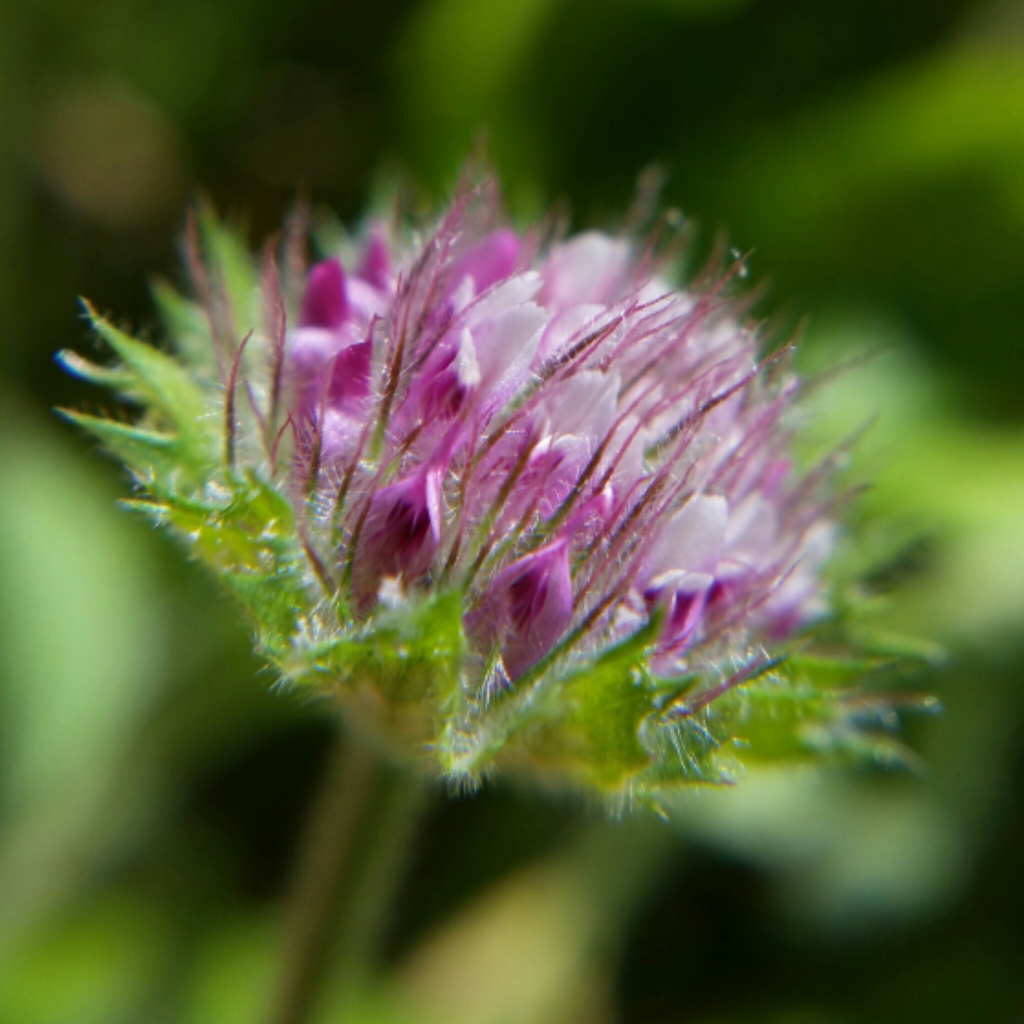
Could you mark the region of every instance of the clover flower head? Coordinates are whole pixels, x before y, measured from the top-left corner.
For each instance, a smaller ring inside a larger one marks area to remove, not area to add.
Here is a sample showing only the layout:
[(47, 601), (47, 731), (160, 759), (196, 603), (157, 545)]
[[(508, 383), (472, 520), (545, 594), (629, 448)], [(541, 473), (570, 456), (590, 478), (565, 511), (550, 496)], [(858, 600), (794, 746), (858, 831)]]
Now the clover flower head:
[(542, 244), (536, 232), (517, 233), (501, 222), (492, 184), (462, 190), (438, 222), (422, 234), (381, 222), (306, 269), (301, 229), (256, 260), (207, 212), (190, 228), (187, 250), (195, 298), (156, 289), (175, 355), (144, 345), (90, 314), (120, 363), (110, 370), (68, 355), (71, 370), (119, 390), (144, 411), (134, 424), (73, 414), (133, 469), (143, 510), (182, 535), (248, 609), (261, 653), (293, 684), (331, 692), (352, 719), (428, 770), (471, 784), (493, 768), (516, 768), (644, 801), (677, 784), (726, 779), (741, 751), (752, 757), (841, 748), (857, 731), (857, 715), (840, 693), (815, 686), (798, 654), (783, 665), (776, 655), (830, 606), (822, 571), (835, 543), (822, 474), (799, 474), (789, 453), (789, 417), (800, 387), (786, 353), (765, 359), (758, 333), (738, 309), (729, 278), (687, 291), (670, 285), (656, 247), (594, 231)]

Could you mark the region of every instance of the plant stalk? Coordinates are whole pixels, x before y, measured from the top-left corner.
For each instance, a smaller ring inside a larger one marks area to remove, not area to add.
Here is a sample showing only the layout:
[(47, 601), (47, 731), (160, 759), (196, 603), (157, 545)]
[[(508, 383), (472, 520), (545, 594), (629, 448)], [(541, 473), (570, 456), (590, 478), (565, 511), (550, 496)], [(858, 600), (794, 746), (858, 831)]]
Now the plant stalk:
[[(264, 1024), (306, 1024), (312, 1017), (327, 978), (327, 965), (336, 961), (344, 982), (360, 980), (370, 967), (405, 865), (404, 851), (412, 837), (422, 786), (404, 774), (386, 773), (376, 752), (358, 736), (340, 731), (300, 844), (291, 890), (287, 900), (278, 977)], [(335, 950), (336, 940), (341, 939), (342, 949)]]

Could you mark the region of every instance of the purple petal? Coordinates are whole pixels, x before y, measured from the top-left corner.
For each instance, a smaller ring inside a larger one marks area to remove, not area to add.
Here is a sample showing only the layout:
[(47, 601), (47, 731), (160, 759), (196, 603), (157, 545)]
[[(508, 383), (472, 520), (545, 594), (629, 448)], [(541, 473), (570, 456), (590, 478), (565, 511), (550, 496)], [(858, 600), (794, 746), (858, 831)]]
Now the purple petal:
[(571, 623), (573, 611), (573, 598), (568, 539), (562, 538), (512, 564), (498, 574), (485, 600), (482, 617), (473, 624), (485, 643), (499, 642), (507, 675), (513, 681), (549, 652)]
[(370, 376), (372, 352), (372, 344), (370, 340), (347, 346), (341, 350), (334, 359), (328, 393), (328, 401), (333, 405), (349, 405), (366, 397), (370, 390)]
[(343, 408), (350, 413), (360, 411), (362, 401), (370, 392), (371, 340), (358, 341), (354, 324), (348, 324), (336, 331), (313, 327), (299, 327), (291, 337), (289, 354), (289, 379), (295, 395), (293, 411), (301, 420), (315, 417), (321, 405)]
[(336, 330), (342, 326), (346, 319), (348, 311), (344, 273), (340, 260), (330, 259), (314, 265), (309, 271), (300, 319), (300, 326), (323, 328), (329, 330)]
[(353, 588), (358, 604), (364, 611), (370, 609), (384, 577), (397, 577), (408, 583), (415, 582), (427, 572), (440, 543), (441, 507), (440, 485), (444, 470), (437, 467), (420, 469), (409, 477), (382, 489), (373, 496), (353, 564)]
[[(363, 423), (361, 417), (354, 416), (341, 409), (328, 407), (323, 412), (323, 425), (320, 431), (321, 441), (321, 461), (326, 465), (338, 460), (350, 458), (353, 451), (357, 445), (362, 432)], [(313, 423), (319, 414), (315, 411), (309, 415)]]
[(466, 399), (481, 382), (472, 336), (466, 327), (460, 330), (448, 332), (435, 347), (410, 386), (408, 397), (401, 407), (399, 419), (405, 429), (440, 418), (448, 419), (462, 411)]
[(338, 332), (319, 327), (300, 327), (289, 337), (288, 360), (293, 382), (301, 390), (316, 385), (325, 367), (337, 355), (344, 343), (344, 339)]
[(695, 582), (691, 579), (684, 581), (683, 588), (668, 587), (647, 591), (644, 596), (648, 609), (661, 604), (666, 612), (660, 639), (661, 650), (679, 655), (698, 638), (698, 628), (704, 619), (709, 601), (717, 584), (707, 585), (711, 579), (698, 581), (695, 589), (688, 589)]

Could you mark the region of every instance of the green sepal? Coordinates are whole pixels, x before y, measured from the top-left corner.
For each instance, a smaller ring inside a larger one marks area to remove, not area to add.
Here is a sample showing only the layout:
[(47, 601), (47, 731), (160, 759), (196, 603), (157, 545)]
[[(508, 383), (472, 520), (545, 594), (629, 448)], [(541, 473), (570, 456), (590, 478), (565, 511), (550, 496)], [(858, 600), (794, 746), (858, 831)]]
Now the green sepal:
[(260, 322), (259, 278), (255, 262), (239, 233), (221, 223), (210, 205), (204, 204), (199, 211), (199, 226), (203, 241), (208, 270), (212, 273), (211, 284), (214, 290), (222, 295), (226, 302), (235, 336), (229, 340), (236, 346), (250, 330), (256, 330)]
[(846, 761), (909, 762), (913, 757), (886, 732), (897, 721), (892, 702), (871, 693), (872, 676), (906, 665), (887, 659), (835, 659), (802, 655), (782, 661), (768, 674), (746, 683), (715, 701), (710, 710), (728, 730), (733, 745), (742, 761), (761, 762), (820, 760), (823, 755)]
[(824, 691), (803, 683), (795, 683), (790, 679), (756, 681), (747, 685), (730, 700), (731, 694), (725, 698), (718, 712), (731, 718), (729, 704), (734, 704), (736, 720), (732, 729), (733, 741), (744, 761), (771, 761), (804, 760), (812, 755), (815, 746), (809, 739), (812, 729), (820, 736), (833, 731), (844, 717), (840, 695), (833, 691)]
[(903, 667), (903, 663), (900, 659), (889, 657), (832, 657), (801, 653), (791, 655), (785, 660), (786, 672), (796, 680), (802, 680), (818, 688), (828, 689), (856, 684), (872, 674)]
[(902, 770), (907, 769), (921, 769), (922, 759), (894, 736), (883, 733), (867, 731), (850, 722), (846, 727), (816, 730), (812, 728), (805, 730), (804, 739), (809, 752), (819, 763), (825, 759), (853, 765), (873, 765), (879, 768)]
[(208, 314), (201, 306), (182, 295), (164, 280), (155, 280), (151, 286), (152, 294), (165, 328), (175, 350), (189, 367), (208, 379), (217, 379), (217, 368)]
[(930, 640), (859, 623), (850, 625), (848, 632), (849, 641), (858, 649), (873, 655), (901, 661), (936, 666), (943, 664), (947, 659), (947, 653), (944, 648)]
[(210, 566), (243, 606), (255, 628), (261, 649), (273, 659), (287, 651), (301, 620), (308, 616), (319, 597), (296, 533), (293, 510), (285, 498), (254, 474), (231, 478), (233, 489), (214, 502), (158, 491), (153, 501), (132, 501), (131, 505), (162, 526), (169, 526), (185, 538), (193, 555)]
[(101, 317), (87, 301), (82, 302), (95, 330), (107, 342), (122, 361), (124, 370), (130, 370), (137, 380), (137, 388), (150, 408), (163, 416), (179, 437), (181, 462), (192, 470), (206, 470), (216, 462), (221, 440), (221, 429), (211, 423), (208, 397), (195, 382), (189, 372), (171, 356), (126, 334)]
[(660, 633), (661, 619), (655, 614), (642, 629), (559, 678), (545, 677), (521, 698), (507, 725), (508, 743), (525, 746), (533, 757), (574, 774), (603, 791), (619, 789), (627, 779), (648, 767), (651, 755), (640, 739), (641, 724), (653, 712), (653, 686), (646, 664), (651, 645)]
[(92, 435), (113, 455), (126, 465), (138, 479), (147, 484), (158, 478), (169, 478), (179, 468), (180, 446), (177, 435), (157, 432), (107, 419), (64, 409), (60, 409), (59, 414)]
[(257, 624), (256, 634), (260, 649), (268, 658), (275, 659), (285, 656), (290, 646), (291, 639), (301, 620), (307, 617), (309, 602), (304, 578), (300, 567), (290, 563), (282, 563), (274, 574), (224, 571), (220, 574), (221, 580), (246, 611), (251, 621)]
[(105, 367), (91, 362), (71, 350), (62, 350), (56, 357), (58, 363), (70, 374), (95, 385), (117, 392), (124, 397), (138, 401), (142, 400), (143, 396), (141, 392), (137, 393), (138, 379), (130, 369), (123, 367)]
[(660, 716), (645, 723), (643, 738), (651, 757), (650, 767), (635, 779), (631, 788), (634, 799), (651, 799), (660, 791), (686, 785), (719, 785), (731, 781), (735, 772), (735, 763), (728, 748), (730, 732), (717, 717), (713, 705), (694, 715), (679, 719)]
[(300, 685), (356, 687), (369, 683), (391, 704), (406, 704), (426, 700), (438, 713), (449, 715), (458, 711), (462, 696), (461, 671), (466, 646), (462, 625), (462, 595), (460, 590), (449, 590), (411, 601), (402, 607), (381, 609), (366, 623), (338, 637), (318, 642), (298, 641), (281, 667), (286, 675)]
[(195, 553), (218, 572), (273, 575), (283, 558), (302, 565), (304, 560), (298, 540), (292, 507), (284, 497), (254, 474), (232, 478), (233, 487), (222, 499), (209, 502), (177, 495), (161, 496), (168, 523), (186, 535)]

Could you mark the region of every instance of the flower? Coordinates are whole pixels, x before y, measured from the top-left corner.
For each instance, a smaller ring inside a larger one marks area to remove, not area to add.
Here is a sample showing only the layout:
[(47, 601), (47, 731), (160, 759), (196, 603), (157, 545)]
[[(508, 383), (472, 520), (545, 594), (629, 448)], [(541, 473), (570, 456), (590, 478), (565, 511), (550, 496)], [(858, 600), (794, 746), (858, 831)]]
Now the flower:
[(121, 388), (146, 410), (136, 425), (73, 414), (134, 470), (144, 511), (177, 530), (247, 607), (261, 651), (288, 681), (333, 692), (349, 714), (428, 771), (473, 783), (494, 767), (520, 768), (644, 800), (683, 782), (721, 780), (740, 749), (752, 756), (803, 755), (812, 747), (841, 749), (860, 721), (842, 693), (819, 688), (798, 652), (782, 667), (777, 656), (793, 635), (828, 612), (830, 592), (821, 572), (835, 544), (820, 472), (801, 476), (789, 455), (789, 418), (800, 387), (785, 355), (765, 359), (756, 329), (737, 313), (728, 275), (710, 287), (684, 291), (671, 285), (654, 249), (593, 230), (545, 245), (500, 223), (492, 185), (462, 191), (436, 226), (423, 237), (375, 222), (357, 243), (302, 270), (303, 236), (293, 231), (280, 273), (275, 249), (266, 249), (260, 268), (207, 212), (189, 238), (195, 302), (163, 288), (157, 294), (178, 355), (160, 354), (90, 314), (122, 364), (116, 374), (68, 356), (75, 373)]
[[(766, 383), (754, 332), (738, 323), (719, 296), (680, 293), (644, 269), (626, 242), (592, 231), (560, 243), (527, 266), (525, 241), (503, 227), (475, 239), (459, 216), (451, 216), (419, 254), (388, 253), (387, 263), (401, 269), (389, 280), (378, 274), (379, 303), (358, 300), (356, 287), (373, 287), (357, 273), (348, 278), (335, 258), (314, 265), (308, 274), (299, 325), (287, 342), (300, 436), (307, 438), (292, 467), (302, 491), (316, 451), (320, 504), (340, 507), (340, 543), (328, 556), (339, 566), (351, 562), (351, 595), (359, 615), (371, 614), (381, 585), (414, 596), (449, 581), (465, 586), (467, 639), (481, 660), (497, 660), (510, 687), (573, 631), (577, 651), (600, 651), (660, 609), (665, 613), (655, 655), (663, 671), (682, 674), (715, 658), (709, 651), (747, 647), (756, 636), (789, 634), (822, 608), (817, 556), (811, 575), (800, 569), (810, 527), (820, 526), (816, 507), (802, 507), (795, 477), (784, 460), (779, 426), (794, 382)], [(383, 245), (377, 231), (358, 262), (366, 267)]]

